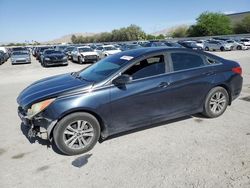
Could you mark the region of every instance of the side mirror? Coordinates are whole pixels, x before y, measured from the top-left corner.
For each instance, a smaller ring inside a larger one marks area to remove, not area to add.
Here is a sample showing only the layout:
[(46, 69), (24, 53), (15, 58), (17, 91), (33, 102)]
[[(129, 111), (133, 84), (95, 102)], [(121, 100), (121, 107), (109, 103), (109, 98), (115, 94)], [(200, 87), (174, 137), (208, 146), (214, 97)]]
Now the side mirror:
[(131, 82), (132, 81), (132, 77), (130, 75), (124, 74), (122, 75), (121, 75), (114, 79), (112, 82), (114, 85), (124, 85)]

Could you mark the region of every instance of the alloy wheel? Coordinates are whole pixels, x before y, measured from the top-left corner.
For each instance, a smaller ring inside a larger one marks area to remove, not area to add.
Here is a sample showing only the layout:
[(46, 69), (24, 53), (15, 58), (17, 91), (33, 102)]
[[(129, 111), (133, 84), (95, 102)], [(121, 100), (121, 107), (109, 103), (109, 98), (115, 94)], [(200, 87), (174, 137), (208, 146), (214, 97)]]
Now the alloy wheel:
[(94, 131), (93, 127), (89, 122), (81, 120), (80, 120), (73, 122), (67, 126), (65, 130), (64, 131), (63, 139), (66, 146), (67, 145), (69, 148), (74, 149), (82, 149), (89, 145), (91, 142), (94, 136)]
[(226, 105), (226, 97), (222, 92), (218, 91), (219, 92), (214, 93), (210, 99), (209, 104), (211, 112), (215, 114), (219, 114), (220, 113), (225, 109)]

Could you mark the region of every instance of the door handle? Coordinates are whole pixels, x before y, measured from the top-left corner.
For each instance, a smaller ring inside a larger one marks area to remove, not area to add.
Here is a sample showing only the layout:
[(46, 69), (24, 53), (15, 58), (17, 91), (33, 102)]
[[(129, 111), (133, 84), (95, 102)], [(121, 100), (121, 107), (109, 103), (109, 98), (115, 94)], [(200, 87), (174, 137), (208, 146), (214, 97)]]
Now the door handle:
[(171, 84), (168, 82), (161, 82), (158, 87), (163, 88), (165, 88), (169, 86)]

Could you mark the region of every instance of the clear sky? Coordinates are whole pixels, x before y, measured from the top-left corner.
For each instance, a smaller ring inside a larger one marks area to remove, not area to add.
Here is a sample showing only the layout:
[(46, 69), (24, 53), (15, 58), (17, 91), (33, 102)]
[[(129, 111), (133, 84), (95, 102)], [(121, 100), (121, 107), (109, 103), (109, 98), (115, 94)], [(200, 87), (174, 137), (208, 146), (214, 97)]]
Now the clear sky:
[(84, 0), (0, 0), (0, 42), (23, 42), (26, 40), (46, 41), (55, 39), (67, 34), (82, 32), (97, 32), (110, 31), (115, 28), (119, 28), (133, 24), (139, 25), (145, 31), (149, 33), (182, 24), (192, 24), (200, 13), (206, 11), (219, 11), (225, 13), (241, 12), (250, 10), (250, 0), (175, 0), (173, 1), (167, 0)]

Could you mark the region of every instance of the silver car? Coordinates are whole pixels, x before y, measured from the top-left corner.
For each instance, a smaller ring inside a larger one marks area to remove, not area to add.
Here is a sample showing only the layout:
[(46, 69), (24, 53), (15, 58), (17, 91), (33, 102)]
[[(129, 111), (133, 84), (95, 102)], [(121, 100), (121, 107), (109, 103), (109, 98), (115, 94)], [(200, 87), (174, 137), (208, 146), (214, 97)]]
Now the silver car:
[(30, 53), (27, 51), (14, 51), (13, 53), (12, 51), (11, 57), (11, 61), (12, 65), (17, 64), (31, 63)]
[(208, 41), (206, 41), (204, 45), (204, 49), (207, 51), (213, 50), (213, 51), (217, 50), (224, 51), (228, 51), (233, 49), (233, 48), (232, 44), (228, 43), (224, 41), (210, 40)]

